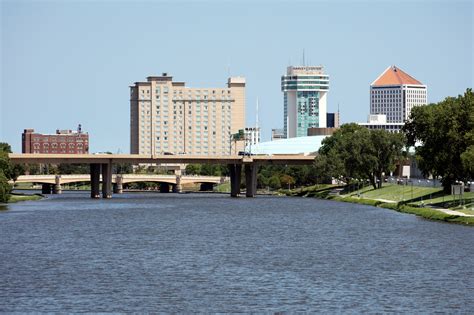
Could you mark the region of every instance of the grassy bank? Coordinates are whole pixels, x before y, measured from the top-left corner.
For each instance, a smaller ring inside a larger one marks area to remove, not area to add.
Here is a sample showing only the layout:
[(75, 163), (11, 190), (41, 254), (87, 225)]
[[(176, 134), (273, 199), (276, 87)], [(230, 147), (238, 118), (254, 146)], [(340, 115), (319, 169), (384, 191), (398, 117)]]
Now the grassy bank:
[[(367, 187), (353, 191), (346, 191), (341, 187), (330, 185), (326, 185), (326, 187), (317, 187), (313, 186), (285, 192), (287, 196), (298, 196), (311, 197), (374, 206), (394, 210), (399, 212), (413, 214), (427, 219), (455, 223), (470, 225), (474, 225), (474, 217), (467, 217), (459, 215), (450, 214), (429, 207), (436, 207), (443, 208), (444, 205), (448, 209), (459, 211), (468, 214), (474, 214), (474, 211), (468, 208), (473, 203), (474, 193), (466, 193), (462, 202), (462, 206), (458, 205), (462, 201), (454, 200), (452, 196), (444, 194), (440, 188), (426, 187), (416, 187), (397, 185), (388, 185), (380, 189), (375, 190), (371, 187)], [(343, 191), (339, 195), (334, 193), (336, 190)]]
[(8, 202), (9, 203), (13, 203), (21, 201), (36, 200), (42, 199), (44, 197), (40, 194), (27, 195), (23, 194), (12, 194)]

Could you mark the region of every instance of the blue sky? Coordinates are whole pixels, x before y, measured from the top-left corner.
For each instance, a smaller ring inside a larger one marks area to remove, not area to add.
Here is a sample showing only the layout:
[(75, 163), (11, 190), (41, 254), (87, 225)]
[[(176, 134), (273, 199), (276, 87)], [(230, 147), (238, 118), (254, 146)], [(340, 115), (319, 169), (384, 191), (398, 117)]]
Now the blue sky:
[(280, 89), (280, 78), (289, 64), (300, 65), (304, 48), (307, 64), (324, 66), (330, 77), (330, 91), (328, 95), (328, 111), (336, 111), (339, 103), (342, 122), (365, 122), (369, 109), (369, 84), (390, 65), (396, 65), (428, 86), (428, 102), (437, 102), (448, 96), (455, 96), (473, 86), (473, 4), (469, 1), (417, 1), (366, 1), (362, 2), (326, 1), (243, 1), (200, 1), (196, 2), (170, 1), (1, 1), (1, 83), (0, 140), (11, 144), (15, 152), (21, 152), (21, 134), (23, 129), (32, 128), (41, 133), (52, 133), (57, 129), (75, 129), (79, 123), (90, 133), (91, 151), (129, 152), (129, 84), (165, 72), (192, 87), (224, 86), (229, 74), (246, 76), (247, 82), (247, 125), (254, 125), (256, 97), (260, 100), (259, 117), (263, 140), (269, 140), (272, 128), (283, 127), (283, 98)]

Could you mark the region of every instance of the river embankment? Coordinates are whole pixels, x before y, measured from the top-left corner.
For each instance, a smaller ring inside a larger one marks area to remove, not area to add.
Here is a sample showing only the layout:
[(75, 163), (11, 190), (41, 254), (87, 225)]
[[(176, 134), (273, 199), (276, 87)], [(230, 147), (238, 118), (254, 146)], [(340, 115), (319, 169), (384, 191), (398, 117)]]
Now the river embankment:
[[(284, 194), (288, 196), (316, 198), (357, 204), (361, 204), (388, 209), (403, 213), (413, 214), (430, 220), (441, 221), (452, 223), (462, 224), (474, 226), (474, 214), (454, 210), (437, 208), (433, 205), (425, 206), (422, 195), (408, 200), (390, 200), (382, 198), (386, 196), (383, 190), (384, 188), (380, 189), (379, 193), (373, 193), (378, 190), (371, 190), (364, 189), (352, 191), (348, 193), (344, 190), (348, 187), (343, 186), (319, 185), (287, 191), (280, 191)], [(369, 190), (371, 198), (364, 196)], [(403, 199), (403, 195), (398, 196)]]

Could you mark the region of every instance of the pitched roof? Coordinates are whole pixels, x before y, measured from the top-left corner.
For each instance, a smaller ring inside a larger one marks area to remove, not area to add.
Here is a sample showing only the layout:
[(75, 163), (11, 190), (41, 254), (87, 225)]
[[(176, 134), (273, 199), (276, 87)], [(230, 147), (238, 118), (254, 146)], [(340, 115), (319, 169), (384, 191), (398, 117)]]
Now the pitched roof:
[(411, 84), (418, 85), (423, 85), (422, 83), (409, 75), (396, 66), (390, 66), (370, 85), (374, 86), (397, 85)]

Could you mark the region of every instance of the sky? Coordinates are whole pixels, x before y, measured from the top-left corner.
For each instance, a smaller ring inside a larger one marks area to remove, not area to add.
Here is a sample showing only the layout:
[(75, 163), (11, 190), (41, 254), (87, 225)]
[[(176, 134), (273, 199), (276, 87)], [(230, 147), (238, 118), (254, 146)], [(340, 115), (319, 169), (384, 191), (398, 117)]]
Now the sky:
[(280, 88), (280, 80), (288, 65), (302, 65), (304, 52), (306, 65), (323, 65), (330, 78), (330, 90), (328, 94), (328, 112), (334, 112), (339, 108), (342, 122), (366, 122), (369, 111), (369, 85), (389, 66), (394, 64), (428, 86), (428, 102), (438, 102), (449, 96), (456, 96), (473, 87), (474, 66), (473, 61), (473, 3), (469, 1), (260, 1), (18, 1), (0, 0), (1, 20), (1, 73), (0, 142), (9, 142), (14, 152), (21, 152), (21, 136), (23, 129), (32, 128), (41, 133), (54, 133), (56, 129), (76, 129), (79, 122), (90, 135), (90, 152), (129, 153), (130, 123), (129, 85), (166, 72), (191, 87), (224, 87), (229, 76), (244, 76), (246, 80), (246, 126), (255, 125), (256, 99), (259, 98), (259, 125), (262, 129), (262, 140), (270, 140), (271, 128), (283, 128), (283, 95)]

